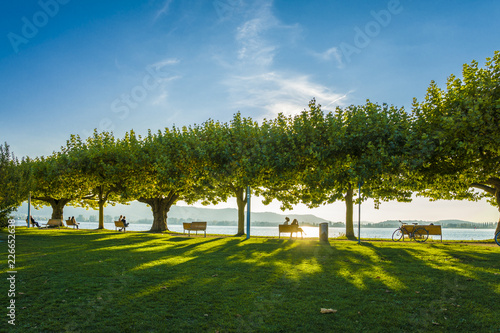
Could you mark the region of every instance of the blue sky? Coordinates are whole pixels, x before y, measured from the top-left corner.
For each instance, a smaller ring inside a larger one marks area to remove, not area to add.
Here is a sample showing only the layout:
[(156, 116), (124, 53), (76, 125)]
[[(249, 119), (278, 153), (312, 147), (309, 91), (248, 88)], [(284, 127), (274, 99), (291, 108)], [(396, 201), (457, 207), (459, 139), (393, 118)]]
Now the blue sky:
[[(209, 118), (227, 121), (238, 111), (257, 120), (274, 117), (278, 113), (294, 114), (304, 109), (313, 96), (327, 110), (352, 104), (363, 104), (366, 100), (403, 106), (409, 110), (414, 97), (422, 99), (431, 80), (443, 86), (450, 73), (460, 75), (462, 65), (475, 59), (481, 64), (500, 47), (500, 1), (488, 1), (344, 1), (150, 0), (140, 1), (26, 0), (0, 3), (0, 75), (0, 141), (8, 143), (17, 156), (32, 156), (48, 155), (62, 146), (72, 133), (86, 136), (94, 130), (112, 130), (118, 138), (131, 129), (141, 134), (166, 127), (201, 123)], [(379, 211), (372, 210), (370, 204), (365, 205), (365, 219), (375, 221), (391, 218), (411, 218), (420, 219), (461, 218), (476, 221), (493, 221), (498, 219), (498, 211), (486, 203), (448, 202), (429, 203), (418, 200), (412, 204), (383, 204)], [(344, 215), (343, 205), (339, 204), (315, 210), (318, 215), (336, 220)], [(254, 209), (275, 210), (276, 206), (262, 208), (257, 202)]]

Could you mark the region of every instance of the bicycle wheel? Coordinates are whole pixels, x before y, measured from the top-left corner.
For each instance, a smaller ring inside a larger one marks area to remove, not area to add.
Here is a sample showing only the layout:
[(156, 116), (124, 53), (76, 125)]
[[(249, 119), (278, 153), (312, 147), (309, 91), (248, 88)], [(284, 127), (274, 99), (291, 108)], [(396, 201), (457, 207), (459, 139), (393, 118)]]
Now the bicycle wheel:
[(414, 231), (413, 235), (413, 239), (418, 242), (425, 242), (428, 238), (429, 233), (428, 232), (426, 229), (422, 228), (418, 228)]
[(500, 246), (500, 230), (495, 236), (495, 242), (498, 243), (496, 244)]
[(392, 235), (392, 240), (395, 241), (399, 241), (403, 238), (403, 234), (401, 230), (401, 228), (400, 230), (399, 228), (395, 230)]

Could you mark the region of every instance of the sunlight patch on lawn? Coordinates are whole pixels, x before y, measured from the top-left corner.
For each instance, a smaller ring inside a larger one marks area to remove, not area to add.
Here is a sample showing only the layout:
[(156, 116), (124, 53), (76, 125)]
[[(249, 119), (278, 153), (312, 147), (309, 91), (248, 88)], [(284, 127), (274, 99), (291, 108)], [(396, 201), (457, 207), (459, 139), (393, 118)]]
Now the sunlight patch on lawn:
[(148, 269), (163, 265), (173, 266), (185, 263), (191, 260), (196, 259), (196, 257), (182, 256), (184, 257), (178, 256), (174, 256), (176, 257), (170, 257), (162, 259), (151, 261), (135, 267), (135, 268), (131, 269), (131, 271), (136, 271)]
[(130, 295), (130, 298), (139, 298), (147, 296), (154, 293), (166, 292), (170, 292), (171, 290), (175, 290), (182, 287), (182, 284), (186, 283), (191, 277), (187, 275), (159, 283), (153, 286), (150, 286), (134, 294)]
[(274, 266), (280, 270), (286, 273), (287, 278), (292, 280), (297, 281), (301, 280), (310, 275), (321, 273), (323, 270), (321, 266), (317, 261), (316, 258), (311, 258), (310, 260), (301, 262), (302, 263), (297, 264), (281, 261), (275, 261), (271, 263)]

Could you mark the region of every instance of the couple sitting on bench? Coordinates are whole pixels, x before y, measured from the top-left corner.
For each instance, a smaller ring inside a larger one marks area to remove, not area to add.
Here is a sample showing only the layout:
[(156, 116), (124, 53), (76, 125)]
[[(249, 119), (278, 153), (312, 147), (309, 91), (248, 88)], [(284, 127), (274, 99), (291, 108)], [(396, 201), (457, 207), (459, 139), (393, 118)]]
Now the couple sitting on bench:
[(296, 219), (295, 218), (291, 224), (289, 224), (290, 219), (287, 217), (285, 217), (285, 221), (283, 225), (279, 225), (279, 235), (283, 232), (285, 233), (290, 232), (290, 236), (291, 238), (294, 232), (295, 232), (297, 236), (299, 231), (300, 232), (302, 237), (303, 237), (303, 229), (299, 227), (298, 220)]
[[(290, 225), (294, 226), (297, 226), (298, 228), (299, 223), (298, 225), (298, 220), (296, 219), (294, 219)], [(288, 225), (290, 224), (288, 224), (290, 219), (287, 217), (285, 217), (285, 220), (284, 225)], [(304, 231), (300, 228), (297, 229), (301, 232), (302, 232)]]
[[(123, 228), (120, 228), (119, 231), (125, 230), (126, 227), (128, 227), (129, 223), (126, 222), (126, 217), (121, 215), (120, 216), (118, 221), (123, 223)], [(116, 226), (116, 223), (115, 224)]]

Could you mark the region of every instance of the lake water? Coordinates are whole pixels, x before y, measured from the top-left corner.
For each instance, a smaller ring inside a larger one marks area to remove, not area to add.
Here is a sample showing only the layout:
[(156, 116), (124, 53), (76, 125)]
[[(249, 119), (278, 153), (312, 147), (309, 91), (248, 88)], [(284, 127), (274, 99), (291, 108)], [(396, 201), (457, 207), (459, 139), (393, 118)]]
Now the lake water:
[[(481, 240), (492, 239), (494, 236), (494, 229), (458, 229), (442, 228), (443, 240)], [(365, 228), (361, 227), (361, 238), (373, 238), (390, 239), (395, 228)], [(237, 232), (237, 226), (212, 226), (208, 223), (207, 230), (207, 234), (235, 235)], [(250, 235), (259, 236), (269, 236), (278, 237), (278, 226), (273, 227), (251, 227)], [(302, 227), (305, 233), (304, 238), (319, 238), (319, 227)], [(131, 231), (147, 231), (151, 228), (150, 224), (131, 223), (127, 229)], [(329, 237), (336, 237), (345, 234), (345, 228), (329, 228)], [(80, 222), (80, 228), (85, 229), (95, 229), (99, 226), (97, 222)], [(169, 224), (168, 226), (170, 231), (179, 232), (183, 232), (182, 224)], [(105, 223), (104, 228), (111, 230), (115, 230), (114, 223)], [(16, 225), (21, 226), (26, 226), (25, 221), (16, 221)], [(358, 229), (355, 225), (355, 235), (358, 236)], [(440, 239), (440, 236), (428, 236), (431, 238)], [(282, 237), (287, 237), (287, 234), (282, 234)], [(41, 224), (47, 223), (42, 221)]]

